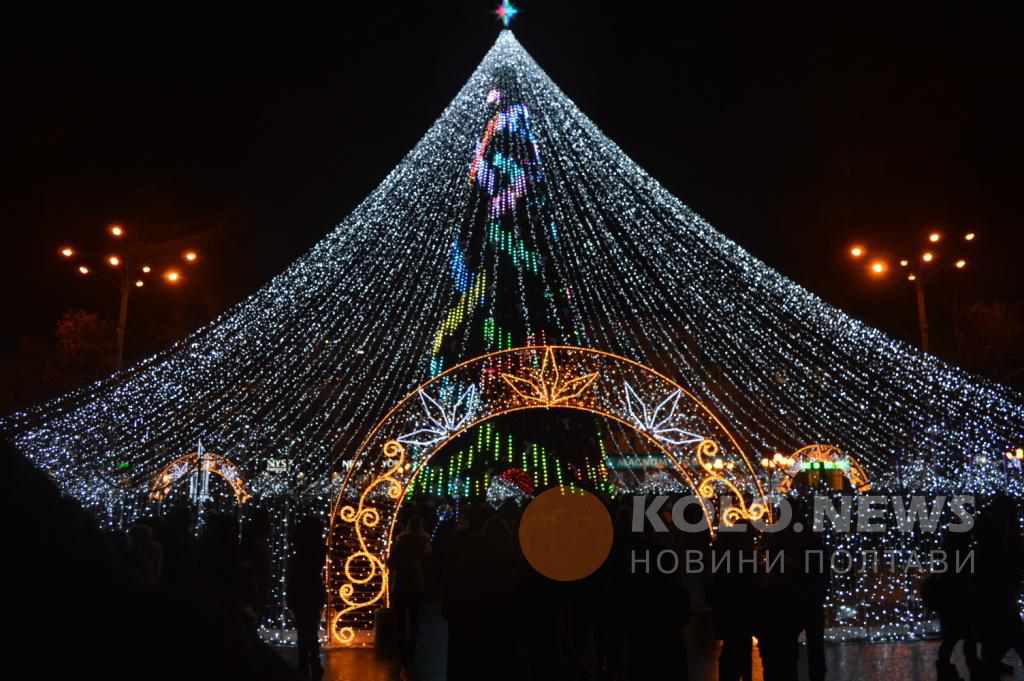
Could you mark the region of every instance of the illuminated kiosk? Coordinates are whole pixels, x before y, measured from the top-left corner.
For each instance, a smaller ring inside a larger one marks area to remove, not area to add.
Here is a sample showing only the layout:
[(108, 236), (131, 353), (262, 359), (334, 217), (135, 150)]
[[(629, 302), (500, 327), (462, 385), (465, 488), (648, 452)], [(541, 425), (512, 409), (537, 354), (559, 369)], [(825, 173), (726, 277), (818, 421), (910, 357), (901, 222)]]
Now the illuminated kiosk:
[(332, 645), (359, 645), (369, 643), (375, 612), (388, 602), (387, 561), (395, 523), (405, 492), (428, 461), (448, 443), (471, 428), (508, 413), (533, 409), (569, 409), (587, 412), (618, 422), (640, 434), (669, 460), (675, 472), (699, 494), (706, 516), (713, 516), (716, 496), (727, 494), (734, 504), (723, 513), (725, 523), (764, 517), (769, 511), (758, 476), (737, 440), (702, 402), (669, 378), (641, 364), (610, 353), (577, 347), (552, 345), (523, 347), (487, 354), (452, 367), (411, 392), (378, 423), (358, 451), (332, 511), (329, 536), (327, 580), (328, 598), (327, 625)]

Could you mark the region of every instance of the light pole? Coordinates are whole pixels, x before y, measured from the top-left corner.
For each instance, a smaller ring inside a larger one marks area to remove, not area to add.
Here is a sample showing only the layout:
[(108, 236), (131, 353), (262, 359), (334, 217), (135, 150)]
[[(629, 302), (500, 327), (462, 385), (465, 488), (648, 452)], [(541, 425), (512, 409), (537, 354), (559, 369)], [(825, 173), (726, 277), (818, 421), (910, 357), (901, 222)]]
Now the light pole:
[[(110, 224), (105, 231), (116, 247), (108, 250), (106, 256), (80, 251), (68, 243), (59, 249), (60, 256), (67, 260), (75, 260), (78, 264), (76, 270), (82, 276), (89, 276), (94, 272), (89, 263), (101, 261), (117, 275), (119, 299), (116, 333), (115, 370), (119, 371), (123, 368), (124, 346), (126, 331), (129, 299), (132, 289), (143, 288), (153, 271), (152, 263), (161, 260), (175, 259), (179, 255), (186, 264), (195, 265), (199, 259), (198, 253), (194, 248), (183, 247), (180, 240), (152, 243), (129, 240), (127, 231), (122, 224)], [(163, 274), (164, 281), (170, 285), (177, 285), (184, 279), (178, 267), (168, 264)]]
[(790, 469), (795, 465), (795, 460), (780, 453), (776, 453), (770, 458), (766, 457), (762, 458), (760, 463), (767, 473), (769, 477), (770, 498), (774, 501), (778, 499), (776, 475), (780, 473), (784, 476), (789, 474)]
[(908, 276), (908, 280), (914, 284), (921, 348), (925, 353), (929, 352), (929, 336), (927, 312), (924, 287), (919, 277), (913, 273)]
[[(932, 277), (941, 267), (942, 260), (940, 251), (941, 245), (945, 240), (943, 232), (933, 231), (926, 236), (928, 244), (920, 254), (917, 267), (913, 267), (911, 259), (904, 257), (898, 260), (899, 267), (906, 272), (906, 280), (912, 284), (914, 288), (921, 350), (927, 353), (930, 349), (929, 336), (929, 326), (926, 301), (925, 284), (926, 278)], [(891, 269), (888, 257), (883, 255), (870, 260), (867, 268), (869, 275), (875, 278), (885, 277)], [(868, 248), (862, 244), (853, 244), (848, 251), (851, 258), (859, 261), (868, 257)], [(968, 262), (964, 257), (947, 258), (954, 270), (961, 271), (967, 268)], [(975, 231), (968, 231), (962, 235), (962, 244), (972, 244), (977, 238)]]

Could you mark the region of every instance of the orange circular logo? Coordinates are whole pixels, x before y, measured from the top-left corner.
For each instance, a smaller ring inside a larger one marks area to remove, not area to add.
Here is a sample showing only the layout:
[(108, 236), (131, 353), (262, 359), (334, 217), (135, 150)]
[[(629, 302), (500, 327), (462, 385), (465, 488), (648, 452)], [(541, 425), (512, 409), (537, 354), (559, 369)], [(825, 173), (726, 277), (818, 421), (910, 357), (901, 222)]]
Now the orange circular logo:
[(573, 581), (585, 578), (598, 569), (608, 557), (612, 546), (613, 534), (612, 521), (605, 507), (597, 497), (588, 491), (569, 488), (551, 488), (533, 499), (524, 511), (519, 528), (519, 540), (525, 558), (537, 572), (555, 581)]

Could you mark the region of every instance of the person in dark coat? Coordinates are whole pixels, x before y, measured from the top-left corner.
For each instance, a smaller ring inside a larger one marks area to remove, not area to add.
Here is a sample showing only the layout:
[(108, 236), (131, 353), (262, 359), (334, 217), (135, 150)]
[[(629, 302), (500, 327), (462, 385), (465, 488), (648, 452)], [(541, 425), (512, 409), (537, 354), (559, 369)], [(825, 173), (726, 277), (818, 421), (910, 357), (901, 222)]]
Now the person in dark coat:
[(831, 556), (820, 533), (814, 531), (812, 505), (800, 497), (792, 500), (793, 522), (801, 524), (803, 531), (790, 535), (799, 560), (795, 577), (797, 592), (796, 606), (799, 618), (799, 629), (804, 630), (807, 647), (809, 681), (825, 681), (827, 669), (825, 655), (825, 608), (831, 580)]
[(808, 592), (804, 584), (803, 565), (806, 543), (791, 523), (784, 530), (765, 536), (765, 545), (772, 569), (768, 569), (768, 563), (755, 579), (755, 599), (765, 616), (759, 620), (754, 632), (758, 639), (765, 681), (798, 681), (799, 635), (807, 620)]
[(132, 526), (129, 531), (130, 540), (127, 557), (127, 563), (130, 573), (129, 577), (133, 586), (144, 589), (156, 587), (161, 581), (162, 572), (163, 552), (161, 545), (155, 538), (151, 526), (139, 523)]
[(1019, 607), (1020, 595), (1021, 561), (1024, 550), (1020, 529), (1019, 510), (1014, 502), (1006, 496), (998, 496), (981, 515), (976, 529), (977, 545), (977, 598), (983, 658), (981, 679), (998, 679), (1003, 672), (1002, 658), (1011, 648), (1020, 656), (1024, 656), (1024, 630), (1021, 623)]
[(242, 531), (242, 541), (240, 551), (246, 590), (245, 597), (246, 607), (257, 621), (267, 612), (271, 599), (272, 565), (271, 542), (272, 521), (269, 512), (264, 509), (257, 509), (252, 513), (251, 518)]
[(459, 518), (458, 528), (451, 538), (448, 546), (444, 571), (444, 614), (448, 622), (448, 646), (447, 665), (449, 681), (468, 681), (477, 679), (488, 661), (481, 654), (484, 644), (482, 640), (487, 634), (482, 625), (484, 620), (484, 609), (493, 605), (484, 601), (488, 577), (484, 572), (487, 544), (483, 532), (488, 513), (484, 507), (470, 506)]
[(715, 634), (722, 642), (719, 658), (719, 681), (752, 681), (752, 658), (753, 618), (745, 615), (750, 603), (754, 602), (754, 568), (747, 563), (747, 569), (740, 570), (741, 558), (750, 561), (754, 553), (754, 534), (749, 526), (742, 532), (723, 531), (715, 539), (714, 550), (717, 556), (729, 555), (727, 561), (728, 569), (724, 569), (713, 575), (710, 596)]
[(323, 669), (320, 659), (319, 640), (320, 615), (326, 599), (323, 571), (325, 563), (325, 544), (323, 524), (319, 516), (309, 516), (299, 521), (292, 538), (292, 552), (287, 568), (287, 600), (295, 618), (297, 637), (298, 668), (301, 674), (314, 681), (321, 677)]
[(415, 652), (420, 609), (426, 593), (426, 580), (429, 569), (427, 562), (431, 552), (431, 539), (424, 527), (422, 517), (418, 514), (410, 516), (393, 543), (389, 557), (390, 583), (390, 603), (398, 624), (399, 653), (401, 664), (407, 669), (411, 668)]
[(972, 538), (968, 532), (947, 532), (943, 540), (943, 548), (948, 558), (948, 569), (944, 572), (939, 572), (928, 575), (922, 587), (924, 602), (938, 614), (942, 636), (936, 659), (936, 676), (939, 681), (960, 681), (959, 673), (952, 661), (952, 655), (957, 642), (964, 640), (964, 655), (969, 669), (977, 673), (978, 665), (976, 643), (971, 620), (972, 587), (970, 574), (966, 571), (954, 570), (959, 556), (966, 556), (970, 550)]

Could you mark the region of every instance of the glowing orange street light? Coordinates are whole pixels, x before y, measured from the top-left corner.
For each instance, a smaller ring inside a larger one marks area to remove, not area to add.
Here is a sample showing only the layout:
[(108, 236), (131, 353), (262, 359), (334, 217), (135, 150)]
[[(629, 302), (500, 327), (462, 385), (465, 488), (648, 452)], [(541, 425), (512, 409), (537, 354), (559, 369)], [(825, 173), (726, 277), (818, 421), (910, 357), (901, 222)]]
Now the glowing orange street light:
[[(120, 253), (80, 253), (69, 243), (58, 245), (57, 254), (64, 259), (76, 258), (80, 262), (75, 267), (81, 276), (91, 275), (91, 266), (84, 263), (91, 263), (101, 269), (103, 264), (118, 270), (117, 276), (120, 299), (118, 316), (115, 358), (115, 366), (118, 371), (123, 367), (124, 341), (131, 288), (141, 289), (147, 284), (143, 275), (149, 275), (164, 265), (145, 264), (137, 257), (144, 252), (147, 257), (174, 258), (180, 256), (188, 264), (197, 264), (199, 257), (198, 251), (192, 247), (182, 251), (179, 240), (160, 243), (138, 244), (131, 248), (118, 245), (115, 249)], [(176, 285), (185, 281), (179, 267), (171, 267), (163, 271), (162, 276), (166, 283)], [(121, 240), (128, 237), (126, 228), (121, 223), (110, 223), (104, 229), (110, 238)]]
[(890, 269), (896, 269), (898, 265), (900, 275), (913, 286), (915, 294), (921, 350), (929, 353), (929, 334), (925, 295), (926, 284), (932, 275), (938, 275), (938, 268), (946, 269), (948, 264), (949, 268), (964, 272), (968, 269), (969, 261), (958, 253), (942, 253), (947, 238), (955, 240), (963, 239), (963, 243), (976, 241), (978, 234), (974, 231), (956, 229), (947, 235), (940, 228), (926, 226), (924, 232), (925, 244), (915, 257), (889, 257), (886, 249), (880, 245), (877, 252), (873, 253), (861, 243), (852, 243), (848, 245), (848, 254), (854, 259), (866, 259), (866, 275), (875, 278), (881, 283), (890, 273)]

